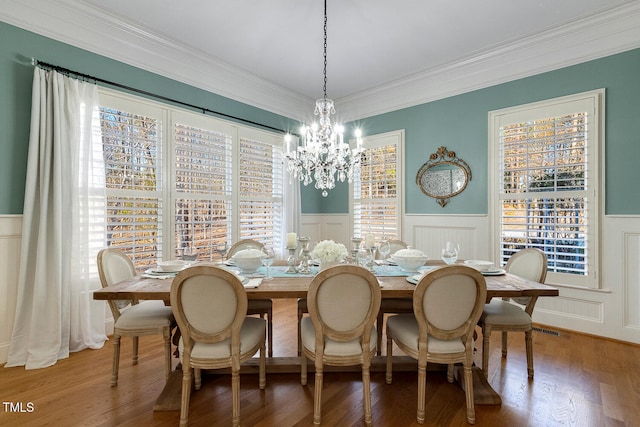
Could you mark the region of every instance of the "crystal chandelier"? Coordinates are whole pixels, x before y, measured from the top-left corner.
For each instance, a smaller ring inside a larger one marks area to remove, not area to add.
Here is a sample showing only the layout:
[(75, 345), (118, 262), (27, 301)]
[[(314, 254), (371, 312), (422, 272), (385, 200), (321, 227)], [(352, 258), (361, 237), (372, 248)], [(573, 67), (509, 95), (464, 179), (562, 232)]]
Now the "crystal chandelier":
[(301, 143), (291, 149), (291, 135), (285, 135), (286, 148), (284, 156), (287, 164), (288, 172), (306, 186), (315, 180), (315, 188), (321, 190), (324, 197), (328, 195), (327, 190), (335, 188), (336, 174), (339, 181), (344, 182), (346, 178), (351, 183), (354, 173), (359, 170), (363, 152), (361, 135), (360, 131), (356, 130), (357, 148), (350, 149), (349, 144), (344, 142), (343, 137), (344, 128), (340, 124), (331, 124), (331, 115), (335, 114), (333, 99), (327, 99), (327, 4), (325, 0), (324, 5), (324, 75), (323, 98), (316, 101), (314, 114), (319, 116), (319, 120), (310, 125), (302, 125), (301, 130)]

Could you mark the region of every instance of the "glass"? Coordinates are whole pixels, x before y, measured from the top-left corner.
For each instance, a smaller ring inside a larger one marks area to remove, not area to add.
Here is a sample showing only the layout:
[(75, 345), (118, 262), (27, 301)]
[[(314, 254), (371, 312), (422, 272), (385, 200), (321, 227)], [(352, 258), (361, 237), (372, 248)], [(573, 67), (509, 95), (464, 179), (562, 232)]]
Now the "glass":
[(442, 250), (442, 259), (445, 263), (449, 265), (454, 263), (457, 261), (459, 252), (459, 245), (456, 243), (447, 241), (445, 246)]
[(386, 263), (386, 259), (389, 254), (390, 254), (391, 248), (390, 244), (388, 240), (383, 240), (380, 244), (378, 248), (379, 253), (381, 254), (383, 258), (382, 259), (383, 263)]
[(221, 266), (224, 262), (224, 255), (226, 254), (227, 250), (227, 244), (225, 240), (224, 242), (215, 244), (214, 248), (214, 252), (215, 252), (219, 255), (220, 259), (220, 264)]
[(267, 271), (266, 276), (262, 280), (271, 280), (274, 278), (270, 274), (270, 266), (275, 262), (275, 256), (274, 252), (271, 248), (265, 247), (262, 250), (262, 254), (261, 261), (262, 265), (266, 267)]
[(193, 249), (190, 245), (186, 245), (182, 250), (182, 259), (186, 261), (194, 261), (197, 259), (198, 255), (197, 249)]

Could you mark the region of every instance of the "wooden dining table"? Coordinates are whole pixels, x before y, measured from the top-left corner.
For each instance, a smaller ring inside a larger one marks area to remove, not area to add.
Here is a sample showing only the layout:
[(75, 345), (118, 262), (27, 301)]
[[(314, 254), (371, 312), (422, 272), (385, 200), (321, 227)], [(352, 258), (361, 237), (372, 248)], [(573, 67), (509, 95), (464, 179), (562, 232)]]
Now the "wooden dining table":
[[(94, 291), (93, 296), (94, 300), (162, 300), (169, 306), (172, 278), (145, 277), (138, 275), (113, 285)], [(506, 273), (499, 275), (485, 275), (487, 287), (487, 303), (491, 298), (504, 297), (531, 297), (558, 296), (558, 288), (528, 280), (512, 274)], [(314, 274), (273, 274), (273, 279), (267, 281), (263, 280), (258, 287), (246, 289), (248, 299), (274, 299), (305, 298)], [(381, 285), (382, 298), (411, 298), (416, 285), (409, 282), (411, 274), (376, 266), (378, 280)], [(174, 371), (174, 375), (168, 380), (164, 390), (156, 402), (154, 410), (180, 410), (180, 386), (181, 376), (178, 371)], [(501, 398), (488, 383), (479, 367), (474, 367), (474, 394), (476, 404), (501, 404)], [(267, 373), (293, 373), (300, 372), (300, 357), (272, 357), (267, 359)], [(407, 356), (394, 356), (394, 370), (417, 370), (417, 364)], [(377, 356), (372, 360), (371, 371), (384, 371), (386, 356)], [(249, 363), (244, 369), (250, 372), (257, 371), (257, 364)], [(425, 268), (435, 268), (442, 264), (437, 261), (429, 261)], [(459, 383), (463, 379), (460, 374)]]

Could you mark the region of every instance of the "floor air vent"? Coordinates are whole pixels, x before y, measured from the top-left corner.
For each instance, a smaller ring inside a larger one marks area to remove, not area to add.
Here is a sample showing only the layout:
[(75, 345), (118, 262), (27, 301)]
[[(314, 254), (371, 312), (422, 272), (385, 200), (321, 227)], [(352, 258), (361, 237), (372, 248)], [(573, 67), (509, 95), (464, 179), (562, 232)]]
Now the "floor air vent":
[(543, 333), (555, 336), (560, 336), (560, 332), (553, 330), (545, 329), (537, 327), (532, 327), (533, 332), (534, 331)]

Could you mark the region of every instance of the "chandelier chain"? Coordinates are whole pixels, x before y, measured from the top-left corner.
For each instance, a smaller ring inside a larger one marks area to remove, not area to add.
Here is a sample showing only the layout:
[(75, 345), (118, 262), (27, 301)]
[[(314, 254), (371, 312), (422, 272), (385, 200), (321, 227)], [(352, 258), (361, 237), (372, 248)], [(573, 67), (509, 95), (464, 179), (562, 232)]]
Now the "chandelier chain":
[(324, 79), (323, 94), (323, 98), (326, 99), (327, 97), (327, 0), (325, 0), (324, 3), (324, 47), (323, 45), (324, 51), (324, 67), (323, 71)]

